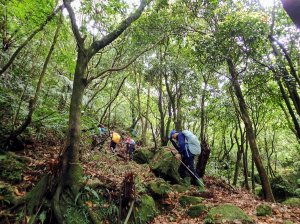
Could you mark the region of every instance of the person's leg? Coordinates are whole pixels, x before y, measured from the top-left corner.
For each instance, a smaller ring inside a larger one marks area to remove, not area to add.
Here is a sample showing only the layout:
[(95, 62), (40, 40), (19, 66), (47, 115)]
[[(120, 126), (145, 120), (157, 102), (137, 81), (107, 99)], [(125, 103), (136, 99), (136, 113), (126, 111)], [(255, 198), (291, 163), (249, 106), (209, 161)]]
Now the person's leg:
[(112, 141), (111, 140), (110, 147), (113, 153), (115, 153), (116, 143)]
[(191, 174), (191, 172), (189, 172), (191, 176), (192, 180), (192, 183), (197, 185), (198, 187), (199, 185), (199, 190), (200, 192), (204, 192), (205, 191), (204, 186), (203, 180), (200, 178), (196, 171), (194, 164), (194, 156), (187, 158), (187, 163), (190, 170), (191, 170), (193, 174)]

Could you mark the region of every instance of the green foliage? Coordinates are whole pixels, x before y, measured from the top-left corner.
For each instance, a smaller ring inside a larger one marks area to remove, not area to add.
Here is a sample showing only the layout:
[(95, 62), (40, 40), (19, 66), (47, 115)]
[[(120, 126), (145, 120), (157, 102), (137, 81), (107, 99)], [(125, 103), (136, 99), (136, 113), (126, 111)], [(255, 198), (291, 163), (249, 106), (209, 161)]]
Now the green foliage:
[(17, 160), (12, 156), (8, 154), (0, 154), (0, 168), (1, 172), (0, 175), (1, 179), (5, 180), (9, 182), (16, 183), (22, 180), (22, 173), (25, 166), (26, 165)]
[(287, 205), (292, 207), (296, 207), (300, 208), (300, 198), (289, 198), (283, 202), (282, 203), (282, 204)]

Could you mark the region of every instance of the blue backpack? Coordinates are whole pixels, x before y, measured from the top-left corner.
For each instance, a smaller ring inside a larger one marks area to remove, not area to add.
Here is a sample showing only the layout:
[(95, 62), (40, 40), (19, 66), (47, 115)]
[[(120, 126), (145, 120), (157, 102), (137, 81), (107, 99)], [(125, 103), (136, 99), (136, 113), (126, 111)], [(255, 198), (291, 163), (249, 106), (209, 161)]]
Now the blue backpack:
[(200, 155), (201, 151), (201, 146), (199, 141), (197, 137), (191, 132), (187, 130), (185, 130), (181, 132), (184, 134), (184, 135), (186, 139), (186, 142), (188, 146), (189, 151), (194, 155)]

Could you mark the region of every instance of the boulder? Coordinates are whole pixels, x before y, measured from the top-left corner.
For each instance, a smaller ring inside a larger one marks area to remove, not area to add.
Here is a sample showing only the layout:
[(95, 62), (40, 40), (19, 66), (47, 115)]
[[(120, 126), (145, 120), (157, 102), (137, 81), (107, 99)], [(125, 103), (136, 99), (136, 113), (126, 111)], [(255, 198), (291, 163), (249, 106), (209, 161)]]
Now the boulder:
[(174, 190), (180, 193), (187, 191), (189, 187), (184, 185), (183, 185), (176, 184), (172, 185), (173, 190)]
[(155, 197), (159, 198), (167, 196), (167, 195), (172, 189), (171, 185), (163, 179), (161, 178), (157, 178), (156, 180), (149, 183), (148, 188), (151, 194)]
[(294, 191), (293, 188), (292, 183), (289, 183), (287, 179), (282, 176), (279, 176), (271, 180), (271, 186), (273, 193), (274, 197), (276, 200), (277, 201), (282, 201), (294, 195)]
[(142, 224), (147, 223), (153, 219), (158, 213), (154, 200), (151, 196), (147, 195), (142, 195), (140, 199), (138, 200), (137, 205), (134, 216), (135, 218), (135, 223)]
[(150, 163), (150, 168), (155, 174), (155, 175), (164, 179), (167, 181), (169, 181), (173, 184), (177, 184), (181, 183), (181, 179), (178, 172), (179, 162), (172, 154), (169, 150), (163, 148), (159, 150), (156, 153)]
[(154, 153), (148, 148), (141, 148), (136, 150), (135, 149), (133, 156), (133, 160), (139, 164), (143, 164), (148, 163), (150, 162), (154, 155)]
[(282, 203), (282, 204), (287, 205), (292, 207), (296, 207), (300, 208), (300, 198), (290, 198), (288, 199), (283, 202)]
[(189, 208), (187, 213), (188, 213), (189, 216), (193, 218), (197, 217), (202, 213), (205, 211), (206, 211), (206, 206), (202, 204), (197, 204), (199, 205), (193, 205)]
[(189, 205), (194, 205), (202, 203), (204, 199), (202, 197), (190, 196), (184, 195), (179, 198), (179, 203), (184, 207), (188, 206)]
[(210, 209), (209, 211), (206, 218), (205, 217), (204, 223), (208, 224), (211, 223), (244, 223), (242, 224), (254, 223), (254, 222), (249, 216), (245, 214), (243, 210), (236, 206), (231, 204), (223, 204)]
[(259, 216), (263, 216), (272, 215), (272, 209), (269, 205), (265, 204), (261, 204), (257, 206), (256, 209), (256, 215)]

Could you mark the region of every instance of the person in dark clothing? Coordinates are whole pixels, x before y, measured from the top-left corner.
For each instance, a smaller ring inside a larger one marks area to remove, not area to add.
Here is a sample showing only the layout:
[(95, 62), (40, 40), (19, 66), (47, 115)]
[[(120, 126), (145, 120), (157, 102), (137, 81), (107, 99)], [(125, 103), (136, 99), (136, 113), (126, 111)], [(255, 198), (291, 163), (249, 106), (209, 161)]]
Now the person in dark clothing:
[[(194, 162), (194, 158), (195, 156), (190, 152), (185, 135), (181, 132), (177, 132), (176, 130), (172, 130), (170, 133), (170, 140), (176, 150), (177, 150), (180, 155), (176, 155), (176, 159), (180, 159), (181, 156), (181, 162), (178, 170), (179, 174), (185, 181), (185, 182), (190, 181), (185, 177), (187, 177), (186, 173), (187, 171), (190, 175), (193, 183), (194, 182), (199, 186), (204, 186), (203, 182), (202, 181), (199, 177), (195, 169)], [(190, 170), (189, 172), (185, 166), (187, 166)]]
[(129, 160), (133, 160), (133, 153), (135, 150), (135, 141), (129, 137), (128, 136), (126, 140), (127, 152), (129, 156)]

